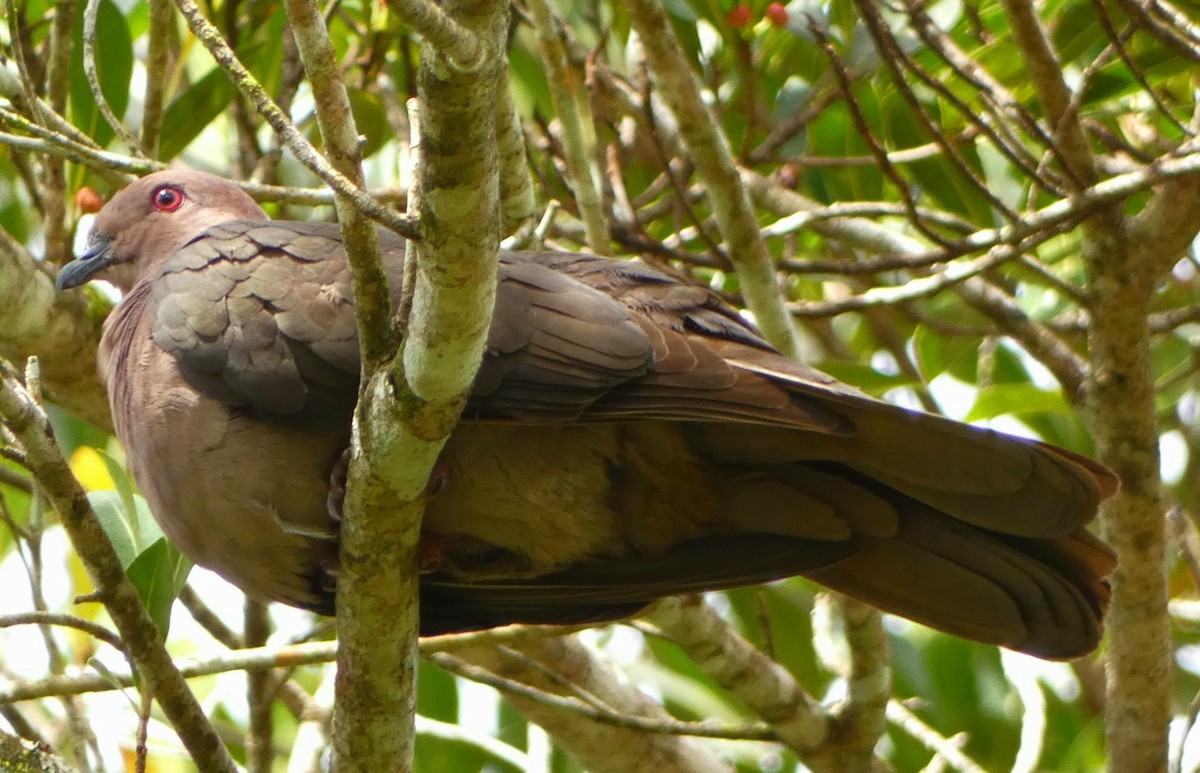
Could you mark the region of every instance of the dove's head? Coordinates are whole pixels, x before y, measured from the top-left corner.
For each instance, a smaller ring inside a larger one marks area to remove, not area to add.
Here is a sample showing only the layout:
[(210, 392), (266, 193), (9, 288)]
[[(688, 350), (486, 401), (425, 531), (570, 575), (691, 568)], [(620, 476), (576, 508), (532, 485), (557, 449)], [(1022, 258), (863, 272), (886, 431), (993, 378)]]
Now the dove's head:
[(80, 286), (94, 277), (105, 278), (126, 292), (139, 280), (147, 276), (174, 252), (209, 227), (231, 220), (267, 220), (262, 209), (241, 189), (227, 180), (205, 173), (187, 170), (167, 170), (153, 173), (134, 182), (116, 194), (97, 215), (84, 253), (63, 267), (55, 281), (59, 290)]

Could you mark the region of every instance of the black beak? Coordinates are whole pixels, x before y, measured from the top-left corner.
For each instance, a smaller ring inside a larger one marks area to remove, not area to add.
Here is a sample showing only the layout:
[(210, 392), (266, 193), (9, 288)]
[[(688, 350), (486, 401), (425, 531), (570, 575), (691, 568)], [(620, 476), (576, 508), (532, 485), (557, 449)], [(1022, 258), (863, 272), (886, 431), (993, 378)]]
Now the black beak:
[(55, 286), (58, 291), (79, 287), (112, 263), (115, 256), (111, 250), (111, 241), (107, 236), (94, 234), (85, 252), (76, 259), (62, 267), (56, 278)]

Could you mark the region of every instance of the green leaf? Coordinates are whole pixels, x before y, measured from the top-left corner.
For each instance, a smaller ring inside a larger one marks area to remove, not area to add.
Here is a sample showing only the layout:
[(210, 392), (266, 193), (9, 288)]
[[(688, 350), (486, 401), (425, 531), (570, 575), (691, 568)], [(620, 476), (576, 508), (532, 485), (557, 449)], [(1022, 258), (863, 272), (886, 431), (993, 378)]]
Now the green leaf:
[(417, 708), (420, 714), (436, 720), (453, 723), (458, 720), (459, 705), (456, 679), (442, 669), (423, 660), (419, 662)]
[[(130, 492), (124, 495), (116, 490), (88, 492), (88, 499), (125, 570), (164, 639), (168, 629), (171, 606), (183, 585), (192, 566), (164, 536), (143, 498)], [(119, 481), (126, 476), (117, 465), (114, 480)]]
[(694, 24), (700, 18), (692, 7), (684, 0), (667, 0), (664, 4), (669, 15), (681, 21)]
[(171, 608), (186, 580), (192, 566), (191, 562), (182, 556), (175, 547), (164, 538), (159, 540), (138, 555), (127, 569), (127, 573), (160, 633), (160, 637), (165, 639), (169, 628)]
[(115, 485), (123, 510), (122, 517), (126, 520), (130, 532), (133, 536), (135, 551), (139, 552), (161, 535), (161, 530), (149, 540), (143, 539), (143, 529), (141, 525), (143, 521), (153, 522), (153, 518), (145, 516), (150, 512), (144, 501), (137, 497), (134, 484), (127, 471), (116, 458), (101, 448), (96, 448), (97, 453), (104, 462), (107, 470)]
[[(11, 485), (0, 483), (0, 499), (12, 514), (17, 517), (18, 523), (21, 519), (18, 514), (28, 514), (31, 503), (31, 497), (30, 493)], [(0, 528), (0, 557), (8, 555), (8, 549), (12, 546), (13, 530), (9, 528)], [(28, 476), (28, 471), (14, 461), (0, 458), (0, 467), (20, 477)]]
[(840, 380), (857, 387), (870, 395), (878, 396), (894, 389), (913, 386), (919, 384), (916, 380), (905, 375), (883, 373), (863, 363), (834, 360), (818, 364), (819, 369)]
[(507, 701), (501, 700), (499, 706), (496, 717), (497, 737), (502, 741), (517, 748), (525, 748), (525, 743), (528, 736), (528, 720)]
[(361, 151), (364, 158), (369, 157), (379, 150), (391, 136), (391, 130), (387, 120), (386, 109), (381, 99), (377, 94), (360, 89), (350, 88), (348, 94), (352, 112), (358, 133), (367, 139)]
[[(875, 166), (848, 166), (844, 167), (812, 167), (806, 170), (806, 185), (810, 185), (812, 195), (822, 196), (825, 201), (875, 200), (882, 196), (883, 176)], [(843, 157), (867, 155), (870, 151), (860, 134), (848, 109), (839, 101), (822, 111), (808, 126), (808, 152), (815, 156)], [(855, 96), (861, 100), (860, 109), (866, 116), (868, 124), (879, 123), (879, 104), (874, 93), (864, 85), (855, 88)]]
[(995, 384), (1027, 384), (1031, 382), (1032, 378), (1026, 362), (1026, 355), (1013, 348), (1012, 346), (1002, 342), (994, 351), (991, 379)]
[(965, 363), (970, 363), (969, 371), (974, 375), (974, 365), (978, 352), (980, 340), (974, 337), (952, 336), (940, 334), (923, 325), (918, 325), (914, 330), (912, 338), (918, 366), (927, 383), (948, 370), (958, 371)]
[(976, 399), (965, 420), (969, 422), (989, 419), (1004, 415), (1056, 414), (1070, 411), (1069, 407), (1060, 392), (1041, 389), (1029, 383), (1007, 383), (990, 385), (979, 389)]
[[(796, 75), (788, 76), (778, 91), (774, 107), (777, 120), (782, 121), (809, 103), (813, 95), (812, 85), (805, 79)], [(807, 142), (807, 132), (799, 131), (779, 148), (778, 152), (783, 155), (798, 155), (804, 152)]]
[(163, 129), (159, 150), (161, 160), (170, 160), (180, 153), (219, 115), (228, 109), (236, 94), (236, 89), (223, 71), (214, 69), (192, 85), (170, 102), (164, 114)]
[(113, 546), (124, 569), (128, 570), (138, 553), (135, 547), (135, 538), (127, 518), (120, 494), (112, 490), (88, 492), (87, 497), (102, 527)]
[[(132, 41), (126, 20), (112, 0), (100, 0), (96, 23), (96, 69), (101, 91), (117, 119), (123, 118), (128, 102), (133, 65), (133, 52)], [(83, 69), (83, 14), (86, 3), (79, 3), (74, 35), (69, 93), (71, 119), (76, 126), (91, 136), (102, 146), (106, 146), (116, 134), (100, 115)]]

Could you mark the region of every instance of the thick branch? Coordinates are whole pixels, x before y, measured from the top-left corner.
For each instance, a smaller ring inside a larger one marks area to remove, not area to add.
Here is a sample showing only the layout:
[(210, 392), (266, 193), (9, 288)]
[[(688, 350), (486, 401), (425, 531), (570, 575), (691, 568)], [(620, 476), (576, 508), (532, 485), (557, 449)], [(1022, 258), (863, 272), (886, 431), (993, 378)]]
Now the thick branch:
[(523, 135), (520, 115), (513, 100), (510, 88), (502, 88), (498, 90), (496, 112), (498, 161), (500, 166), (499, 181), (501, 204), (502, 226), (501, 233), (507, 236), (536, 214), (536, 204)]
[[(405, 520), (397, 521), (390, 507), (394, 493), (381, 486), (352, 485), (346, 497), (341, 545), (341, 575), (337, 595), (339, 648), (333, 744), (339, 770), (370, 771), (395, 766), (404, 771), (411, 764), (415, 699), (416, 647), (419, 625), (416, 607), (415, 541)], [(364, 187), (358, 134), (333, 47), (320, 10), (312, 0), (288, 0), (285, 5), (303, 66), (313, 91), (326, 154), (335, 169), (360, 189)], [(380, 262), (378, 237), (373, 223), (363, 215), (352, 197), (340, 191), (334, 202), (350, 265), (364, 378), (370, 379), (396, 350), (387, 280)], [(370, 466), (378, 461), (354, 444), (350, 474), (352, 483), (375, 479)], [(367, 431), (390, 432), (390, 423)], [(415, 520), (419, 525), (420, 505), (416, 504)]]
[[(579, 760), (587, 769), (596, 773), (624, 773), (628, 771), (653, 771), (657, 773), (719, 773), (732, 770), (693, 739), (649, 733), (598, 723), (577, 713), (559, 710), (522, 696), (508, 694), (507, 700), (553, 736), (557, 743)], [(526, 658), (510, 658), (497, 648), (480, 648), (460, 651), (459, 655), (470, 662), (504, 677), (528, 684), (546, 693), (565, 694), (564, 684), (592, 695), (623, 714), (655, 718), (667, 718), (665, 709), (633, 686), (622, 684), (609, 665), (594, 656), (574, 638), (560, 637), (523, 643), (515, 648)]]
[(112, 428), (107, 402), (96, 372), (96, 351), (100, 334), (100, 322), (112, 305), (96, 291), (60, 295), (55, 292), (53, 279), (44, 265), (37, 262), (5, 232), (0, 231), (0, 355), (20, 363), (30, 354), (38, 355), (41, 363), (43, 392), (56, 404), (102, 428)]
[(166, 90), (170, 73), (169, 66), (170, 61), (169, 40), (175, 20), (171, 8), (170, 0), (148, 0), (148, 16), (146, 67), (147, 77), (143, 100), (143, 110), (140, 140), (142, 147), (151, 158), (157, 158), (166, 98)]
[(670, 109), (710, 199), (718, 226), (736, 268), (747, 303), (765, 337), (784, 354), (795, 358), (801, 354), (801, 344), (791, 318), (783, 303), (772, 260), (761, 237), (749, 196), (742, 184), (727, 140), (701, 96), (698, 85), (663, 7), (658, 0), (634, 0), (628, 4), (631, 20), (645, 49), (648, 64), (658, 84), (658, 92)]
[(479, 59), (468, 73), (427, 39), (423, 47), (419, 86), (421, 101), (420, 156), (410, 205), (424, 225), (425, 240), (409, 243), (406, 292), (413, 298), (401, 355), (388, 364), (366, 358), (366, 382), (355, 420), (346, 518), (341, 531), (342, 567), (338, 590), (339, 613), (352, 612), (338, 623), (344, 637), (339, 651), (338, 700), (334, 737), (340, 769), (351, 770), (407, 769), (411, 766), (418, 620), (416, 559), (426, 479), (442, 445), (454, 426), (482, 356), (493, 303), (500, 222), (496, 131), (497, 93), (505, 75), (503, 52), (508, 4), (491, 0), (462, 1), (443, 5), (446, 14), (479, 41)]
[(1052, 45), (1048, 31), (1041, 21), (1032, 0), (1003, 0), (1015, 39), (1068, 169), (1080, 188), (1094, 183), (1098, 175), (1088, 141), (1073, 105), (1071, 92), (1063, 77), (1064, 67)]
[(807, 764), (811, 754), (827, 742), (832, 731), (830, 719), (789, 672), (745, 640), (703, 602), (699, 595), (664, 600), (655, 606), (647, 618), (680, 647), (706, 673), (741, 700), (750, 710), (769, 723), (781, 741), (791, 747)]
[(71, 768), (68, 762), (57, 756), (49, 749), (43, 746), (4, 732), (0, 732), (0, 766), (15, 773), (67, 773)]
[[(71, 55), (74, 45), (72, 32), (75, 24), (76, 8), (74, 0), (56, 3), (54, 19), (49, 39), (50, 49), (48, 53), (46, 78), (49, 109), (57, 113), (65, 111), (69, 92)], [(69, 259), (69, 227), (66, 206), (66, 167), (60, 159), (47, 159), (44, 164), (44, 179), (45, 185), (41, 198), (43, 207), (46, 254), (53, 263)]]
[(1110, 629), (1106, 719), (1111, 771), (1160, 770), (1166, 754), (1170, 709), (1171, 645), (1167, 608), (1168, 590), (1165, 563), (1166, 531), (1161, 495), (1154, 375), (1150, 358), (1150, 335), (1147, 322), (1152, 294), (1159, 277), (1150, 261), (1139, 262), (1136, 250), (1121, 231), (1094, 229), (1085, 235), (1084, 256), (1091, 272), (1092, 314), (1089, 339), (1093, 370), (1088, 405), (1099, 458), (1121, 478), (1121, 491), (1102, 509), (1102, 534), (1120, 558), (1112, 579), (1113, 597), (1107, 623)]
[(602, 206), (601, 193), (601, 179), (596, 156), (596, 138), (592, 115), (581, 73), (568, 61), (566, 46), (562, 36), (562, 20), (547, 0), (531, 0), (530, 7), (535, 20), (542, 57), (552, 86), (551, 93), (561, 126), (564, 157), (579, 213), (585, 225), (588, 247), (598, 254), (610, 254), (609, 233)]
[[(826, 611), (813, 617), (838, 620), (841, 628), (839, 632), (847, 644), (844, 662), (826, 663), (847, 682), (846, 696), (835, 712), (835, 731), (828, 748), (823, 750), (822, 758), (826, 765), (845, 771), (881, 771), (887, 769), (873, 752), (886, 727), (886, 710), (891, 691), (891, 673), (888, 661), (888, 648), (880, 611), (860, 601), (838, 594), (821, 594), (817, 600), (819, 611), (823, 606)], [(820, 638), (829, 634), (818, 629), (818, 651), (821, 651)]]
[(1140, 213), (1130, 220), (1130, 242), (1137, 254), (1136, 261), (1152, 272), (1164, 275), (1193, 243), (1200, 228), (1200, 175), (1189, 175), (1171, 179), (1158, 188)]
[(422, 36), (453, 68), (461, 73), (475, 72), (486, 65), (487, 47), (481, 43), (474, 31), (463, 25), (440, 6), (427, 0), (387, 0), (388, 7)]
[[(365, 188), (358, 133), (331, 39), (317, 4), (309, 0), (286, 0), (285, 7), (305, 73), (313, 90), (318, 122), (324, 142), (326, 156), (335, 169), (360, 189)], [(369, 372), (382, 358), (392, 355), (396, 343), (390, 331), (391, 308), (386, 279), (380, 264), (378, 238), (373, 223), (359, 210), (353, 197), (335, 189), (335, 206), (351, 269), (362, 358)]]

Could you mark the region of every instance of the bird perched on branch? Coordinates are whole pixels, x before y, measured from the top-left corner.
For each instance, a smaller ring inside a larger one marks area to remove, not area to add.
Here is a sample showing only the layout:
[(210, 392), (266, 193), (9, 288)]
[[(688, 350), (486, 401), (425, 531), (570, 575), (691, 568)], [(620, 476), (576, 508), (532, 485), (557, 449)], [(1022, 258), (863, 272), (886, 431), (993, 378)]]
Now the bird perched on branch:
[[(426, 634), (526, 623), (591, 622), (623, 618), (663, 595), (755, 584), (799, 574), (879, 607), (956, 635), (1055, 659), (1082, 655), (1098, 643), (1114, 554), (1084, 528), (1117, 483), (1104, 467), (1066, 450), (891, 406), (779, 355), (730, 307), (705, 288), (683, 283), (642, 264), (560, 252), (514, 252), (501, 254), (496, 304), (484, 358), (463, 418), (442, 452), (443, 483), (428, 502), (422, 537), (421, 625)], [(107, 277), (126, 293), (106, 324), (99, 357), (117, 433), (136, 481), (167, 535), (196, 563), (211, 568), (257, 598), (333, 613), (338, 519), (327, 503), (343, 472), (360, 365), (348, 267), (336, 225), (271, 220), (238, 186), (209, 174), (172, 170), (149, 175), (119, 192), (97, 216), (86, 253), (59, 273), (60, 289)], [(403, 240), (381, 231), (383, 260), (394, 302), (400, 298)]]

